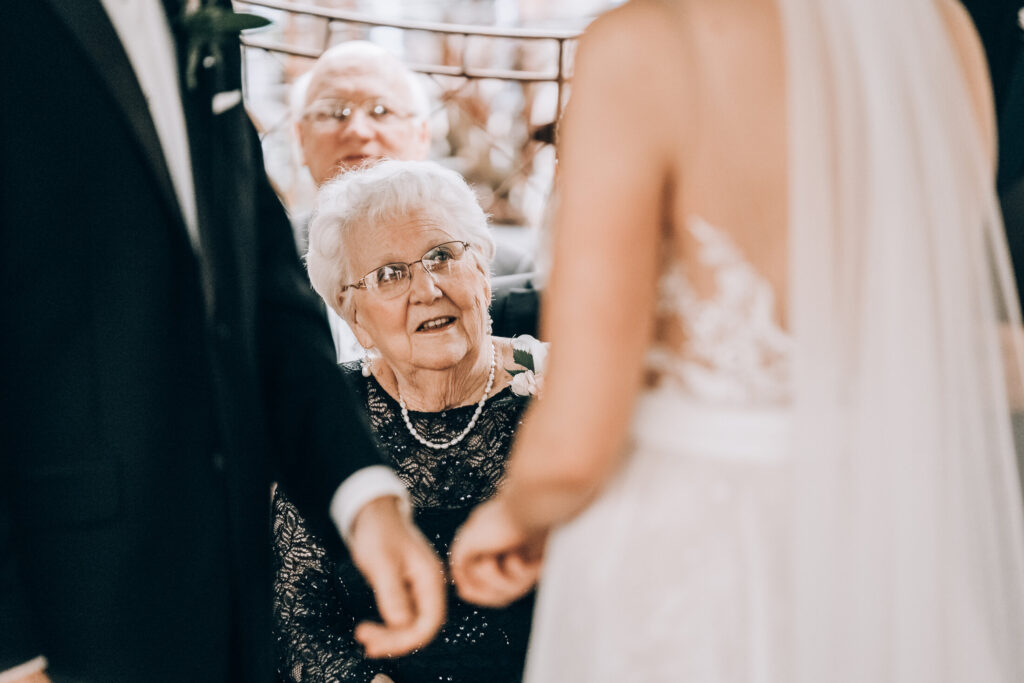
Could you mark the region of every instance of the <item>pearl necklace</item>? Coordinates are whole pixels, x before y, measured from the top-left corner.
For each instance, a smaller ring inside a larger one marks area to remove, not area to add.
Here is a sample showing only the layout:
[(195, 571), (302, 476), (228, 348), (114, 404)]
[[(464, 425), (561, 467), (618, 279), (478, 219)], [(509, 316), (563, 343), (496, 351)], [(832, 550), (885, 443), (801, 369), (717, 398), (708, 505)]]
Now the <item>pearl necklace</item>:
[(491, 357), (489, 375), (483, 395), (479, 401), (472, 417), (465, 429), (451, 440), (444, 442), (433, 442), (420, 435), (411, 422), (406, 405), (398, 388), (398, 396), (402, 417), (408, 431), (420, 444), (435, 450), (447, 449), (461, 442), (473, 428), (482, 412), (485, 403), (493, 386), (496, 364), (496, 349), (492, 340), (491, 349)]

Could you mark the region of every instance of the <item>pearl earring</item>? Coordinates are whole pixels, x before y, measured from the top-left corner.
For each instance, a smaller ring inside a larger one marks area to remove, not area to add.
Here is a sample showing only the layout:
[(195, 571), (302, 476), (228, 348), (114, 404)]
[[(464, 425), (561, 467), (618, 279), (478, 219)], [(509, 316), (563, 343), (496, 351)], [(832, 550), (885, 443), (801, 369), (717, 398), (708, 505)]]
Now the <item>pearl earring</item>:
[(361, 375), (366, 378), (370, 377), (371, 373), (371, 359), (368, 352), (363, 355), (360, 363), (361, 367)]

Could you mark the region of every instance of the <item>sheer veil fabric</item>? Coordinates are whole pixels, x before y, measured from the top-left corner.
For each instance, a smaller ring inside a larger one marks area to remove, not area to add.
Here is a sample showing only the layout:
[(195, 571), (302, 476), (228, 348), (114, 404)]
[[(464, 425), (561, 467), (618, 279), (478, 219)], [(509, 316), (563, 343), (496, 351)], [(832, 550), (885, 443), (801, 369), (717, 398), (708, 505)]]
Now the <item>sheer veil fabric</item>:
[(1000, 350), (999, 327), (1021, 325), (1002, 226), (995, 201), (993, 173), (985, 154), (963, 71), (935, 0), (779, 0), (786, 40), (790, 127), (790, 282), (794, 362), (796, 472), (794, 541), (796, 681), (899, 682), (1024, 681), (1024, 530), (1006, 377), (1020, 381), (1020, 351), (1006, 364)]

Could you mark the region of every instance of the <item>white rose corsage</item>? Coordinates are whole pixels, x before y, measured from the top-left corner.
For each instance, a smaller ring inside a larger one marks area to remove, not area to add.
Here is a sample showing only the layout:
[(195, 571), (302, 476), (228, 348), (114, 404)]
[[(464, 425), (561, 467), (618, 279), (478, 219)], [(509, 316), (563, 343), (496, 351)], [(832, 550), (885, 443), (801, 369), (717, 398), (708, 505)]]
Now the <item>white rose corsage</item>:
[(548, 349), (548, 345), (529, 335), (522, 335), (512, 338), (513, 354), (513, 360), (521, 368), (505, 369), (513, 378), (510, 387), (511, 391), (518, 396), (530, 397), (539, 395), (542, 389)]

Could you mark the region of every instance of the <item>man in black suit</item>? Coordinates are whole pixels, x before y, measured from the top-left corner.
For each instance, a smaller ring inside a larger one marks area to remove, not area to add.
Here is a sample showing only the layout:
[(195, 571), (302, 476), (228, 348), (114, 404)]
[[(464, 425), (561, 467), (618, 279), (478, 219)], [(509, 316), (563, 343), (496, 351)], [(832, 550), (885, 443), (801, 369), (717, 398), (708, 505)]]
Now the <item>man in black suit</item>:
[(443, 580), (439, 564), (400, 509), (401, 487), (380, 462), (336, 365), (327, 327), (298, 260), (287, 220), (263, 173), (259, 144), (241, 106), (238, 34), (195, 18), (229, 18), (227, 0), (42, 0), (4, 4), (0, 16), (0, 124), (4, 127), (0, 153), (0, 317), (4, 324), (0, 355), (0, 673), (12, 680), (141, 681), (267, 681), (272, 677), (270, 634), (269, 482), (276, 478), (315, 523), (344, 529), (352, 554), (376, 591), (385, 625), (364, 625), (361, 634), (370, 654), (401, 653), (429, 639), (443, 617)]

